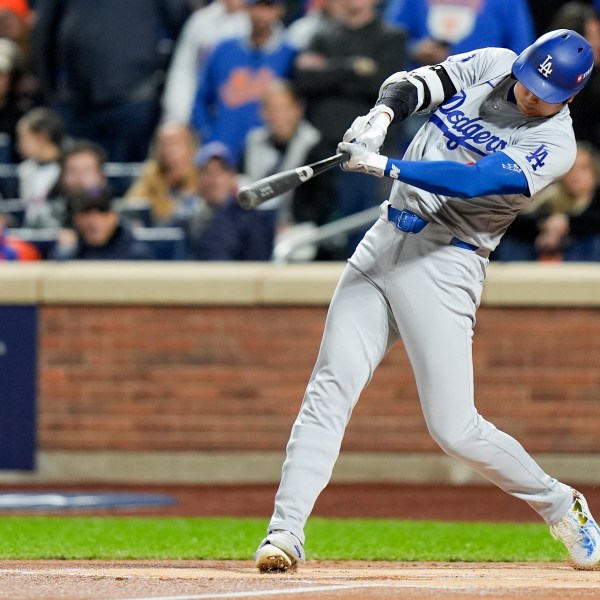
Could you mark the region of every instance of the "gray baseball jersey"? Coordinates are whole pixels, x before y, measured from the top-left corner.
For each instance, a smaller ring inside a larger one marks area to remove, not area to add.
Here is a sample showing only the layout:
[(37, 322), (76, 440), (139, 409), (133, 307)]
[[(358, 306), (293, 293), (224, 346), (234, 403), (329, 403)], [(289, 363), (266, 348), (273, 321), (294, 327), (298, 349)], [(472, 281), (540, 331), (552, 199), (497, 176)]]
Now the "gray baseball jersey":
[[(575, 161), (576, 145), (567, 105), (550, 119), (525, 117), (507, 97), (514, 80), (510, 77), (511, 67), (517, 56), (512, 51), (498, 48), (489, 48), (451, 57), (442, 64), (458, 91), (456, 95), (434, 111), (415, 137), (404, 155), (404, 160), (427, 161), (451, 160), (465, 164), (477, 161), (490, 153), (501, 151), (508, 155), (525, 174), (531, 196), (566, 173)], [(494, 195), (463, 200), (437, 195), (397, 181), (392, 192), (391, 201), (400, 196), (408, 198), (410, 210), (445, 227), (456, 237), (491, 251), (497, 246), (502, 235), (520, 210), (530, 201), (530, 197), (519, 195)], [(515, 168), (508, 162), (505, 168)]]

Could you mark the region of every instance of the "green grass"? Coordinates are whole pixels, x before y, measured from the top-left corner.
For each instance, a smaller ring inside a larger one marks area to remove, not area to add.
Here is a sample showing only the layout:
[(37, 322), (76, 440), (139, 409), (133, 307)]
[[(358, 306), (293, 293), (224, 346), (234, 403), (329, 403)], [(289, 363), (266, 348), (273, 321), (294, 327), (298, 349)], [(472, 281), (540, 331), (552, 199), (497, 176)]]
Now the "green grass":
[[(84, 517), (0, 516), (0, 559), (250, 559), (267, 526), (265, 519), (243, 519)], [(542, 524), (504, 524), (382, 520), (337, 520), (313, 518), (308, 523), (306, 551), (309, 559), (422, 561), (472, 561), (492, 562), (563, 561), (566, 553), (562, 545), (551, 538), (547, 527)]]

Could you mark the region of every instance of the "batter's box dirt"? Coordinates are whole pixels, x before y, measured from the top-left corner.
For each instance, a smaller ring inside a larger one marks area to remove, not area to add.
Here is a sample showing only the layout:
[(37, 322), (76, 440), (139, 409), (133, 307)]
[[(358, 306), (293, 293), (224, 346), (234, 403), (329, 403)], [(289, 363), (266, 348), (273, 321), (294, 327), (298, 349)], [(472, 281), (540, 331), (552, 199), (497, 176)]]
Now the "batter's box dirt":
[(281, 574), (259, 574), (250, 561), (111, 562), (105, 561), (5, 561), (0, 564), (0, 598), (18, 600), (190, 600), (237, 598), (324, 600), (357, 599), (393, 599), (448, 598), (455, 600), (498, 598), (505, 600), (521, 600), (525, 598), (554, 599), (600, 598), (600, 573), (577, 571), (560, 564), (387, 563), (379, 562), (331, 562), (309, 561), (296, 572)]

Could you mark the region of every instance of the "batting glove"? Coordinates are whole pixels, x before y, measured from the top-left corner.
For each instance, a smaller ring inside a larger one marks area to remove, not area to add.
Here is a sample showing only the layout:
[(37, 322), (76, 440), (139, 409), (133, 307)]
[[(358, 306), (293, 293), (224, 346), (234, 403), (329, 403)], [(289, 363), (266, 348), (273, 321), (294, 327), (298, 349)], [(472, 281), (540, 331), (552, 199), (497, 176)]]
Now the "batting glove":
[(394, 116), (393, 111), (388, 107), (384, 105), (377, 105), (366, 115), (358, 117), (355, 119), (350, 127), (345, 133), (342, 141), (347, 142), (363, 144), (372, 152), (377, 152), (384, 142), (388, 128)]
[(337, 148), (337, 152), (345, 152), (350, 155), (350, 159), (341, 165), (342, 169), (346, 171), (367, 173), (368, 174), (383, 177), (385, 173), (385, 168), (387, 164), (388, 157), (369, 150), (365, 145), (346, 142), (341, 142)]

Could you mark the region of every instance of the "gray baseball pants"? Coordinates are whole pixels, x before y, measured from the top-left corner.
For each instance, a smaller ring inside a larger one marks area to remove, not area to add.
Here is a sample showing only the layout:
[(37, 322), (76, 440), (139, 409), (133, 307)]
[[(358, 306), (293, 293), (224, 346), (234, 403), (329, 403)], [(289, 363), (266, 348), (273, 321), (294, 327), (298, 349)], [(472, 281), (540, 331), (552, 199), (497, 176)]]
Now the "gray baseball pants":
[(419, 234), (403, 233), (386, 220), (382, 209), (382, 216), (366, 235), (343, 272), (331, 302), (319, 354), (298, 416), (292, 429), (269, 530), (281, 529), (290, 531), (304, 543), (304, 527), (318, 496), (329, 481), (352, 410), (381, 360), (396, 341), (402, 339), (414, 373), (423, 414), (430, 434), (447, 454), (464, 462), (509, 494), (524, 500), (548, 523), (555, 523), (566, 513), (572, 501), (571, 489), (545, 473), (516, 440), (499, 430), (477, 413), (474, 403), (472, 356), (472, 334), (488, 259), (472, 251), (447, 245), (451, 236), (439, 226), (431, 223)]

